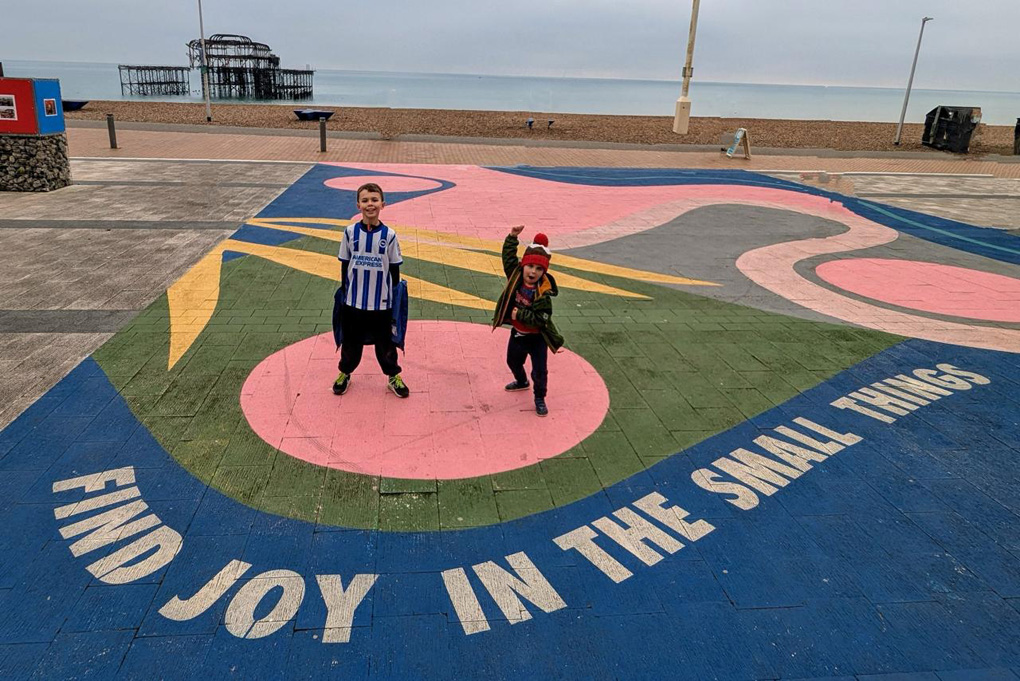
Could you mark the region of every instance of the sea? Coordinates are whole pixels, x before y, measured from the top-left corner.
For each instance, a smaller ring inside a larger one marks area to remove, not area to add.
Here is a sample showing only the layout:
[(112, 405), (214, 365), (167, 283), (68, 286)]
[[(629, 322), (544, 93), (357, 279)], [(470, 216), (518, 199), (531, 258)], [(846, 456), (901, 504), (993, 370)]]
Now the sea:
[[(379, 72), (319, 69), (314, 72), (314, 98), (301, 101), (301, 105), (516, 111), (550, 113), (673, 115), (680, 88), (679, 81), (626, 79)], [(710, 82), (693, 80), (691, 84), (692, 115), (717, 117), (894, 122), (899, 120), (904, 92), (902, 88), (861, 87)], [(201, 101), (201, 88), (197, 70), (192, 72), (191, 96), (146, 98), (121, 95), (118, 65), (106, 63), (3, 60), (5, 75), (15, 77), (59, 78), (64, 99), (179, 101)], [(906, 121), (923, 122), (926, 113), (939, 105), (981, 107), (983, 122), (992, 125), (1015, 125), (1020, 119), (1020, 92), (993, 92), (912, 88)]]

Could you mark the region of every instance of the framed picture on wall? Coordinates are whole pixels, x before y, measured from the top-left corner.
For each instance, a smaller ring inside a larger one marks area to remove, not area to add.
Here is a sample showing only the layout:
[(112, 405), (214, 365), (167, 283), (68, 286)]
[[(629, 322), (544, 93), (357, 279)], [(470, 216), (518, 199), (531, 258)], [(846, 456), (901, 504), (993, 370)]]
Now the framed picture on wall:
[(0, 94), (0, 119), (7, 120), (17, 120), (17, 110), (14, 96), (7, 94)]
[(56, 100), (53, 98), (43, 99), (44, 109), (44, 114), (47, 116), (57, 116), (57, 109)]

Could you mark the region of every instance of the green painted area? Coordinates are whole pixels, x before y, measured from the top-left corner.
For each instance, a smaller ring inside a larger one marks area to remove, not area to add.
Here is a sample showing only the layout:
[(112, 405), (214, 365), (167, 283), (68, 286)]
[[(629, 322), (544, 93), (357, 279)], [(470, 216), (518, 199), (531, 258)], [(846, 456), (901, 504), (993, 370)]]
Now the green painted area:
[[(401, 531), (474, 527), (510, 520), (575, 502), (791, 398), (848, 367), (902, 340), (890, 334), (793, 318), (705, 298), (695, 288), (683, 290), (574, 271), (576, 275), (649, 296), (648, 301), (563, 290), (554, 305), (556, 321), (570, 349), (585, 357), (601, 374), (610, 392), (611, 410), (596, 433), (559, 457), (527, 468), (471, 479), (447, 481), (383, 479), (315, 466), (280, 453), (250, 431), (237, 398), (250, 371), (269, 354), (328, 329), (335, 283), (248, 255), (223, 264), (220, 304), (206, 329), (173, 370), (166, 371), (170, 320), (164, 295), (95, 353), (95, 357), (140, 420), (173, 457), (200, 479), (241, 502), (263, 510), (326, 525)], [(407, 274), (495, 301), (505, 282), (500, 278), (406, 258), (404, 270)], [(411, 318), (488, 323), (491, 313), (412, 299)], [(334, 255), (334, 243), (305, 237), (286, 246)], [(548, 399), (555, 409), (555, 389)]]

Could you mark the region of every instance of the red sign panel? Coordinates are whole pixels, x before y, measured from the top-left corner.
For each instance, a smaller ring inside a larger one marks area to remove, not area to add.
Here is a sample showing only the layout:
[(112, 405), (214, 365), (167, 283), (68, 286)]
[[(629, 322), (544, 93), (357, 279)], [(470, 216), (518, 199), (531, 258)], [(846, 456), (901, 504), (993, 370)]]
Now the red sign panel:
[(27, 79), (0, 78), (0, 134), (12, 133), (19, 134), (38, 134), (38, 127), (36, 115), (32, 81)]

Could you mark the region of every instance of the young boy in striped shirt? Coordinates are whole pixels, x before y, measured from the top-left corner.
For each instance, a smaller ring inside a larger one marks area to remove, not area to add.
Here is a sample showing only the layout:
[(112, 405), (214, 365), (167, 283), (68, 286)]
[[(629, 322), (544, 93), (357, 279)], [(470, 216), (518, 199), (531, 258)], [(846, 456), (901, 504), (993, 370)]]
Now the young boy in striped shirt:
[(399, 281), (399, 268), (402, 258), (396, 233), (380, 221), (379, 215), (385, 204), (383, 191), (376, 183), (367, 183), (358, 188), (357, 204), (363, 219), (346, 227), (338, 255), (341, 265), (341, 287), (343, 291), (343, 305), (341, 325), (343, 336), (339, 366), (340, 372), (333, 385), (334, 394), (343, 395), (351, 384), (351, 375), (360, 364), (365, 344), (374, 344), (376, 357), (383, 372), (389, 377), (388, 386), (399, 398), (409, 397), (409, 390), (401, 377), (396, 347), (392, 339), (391, 324), (391, 311), (393, 292)]

